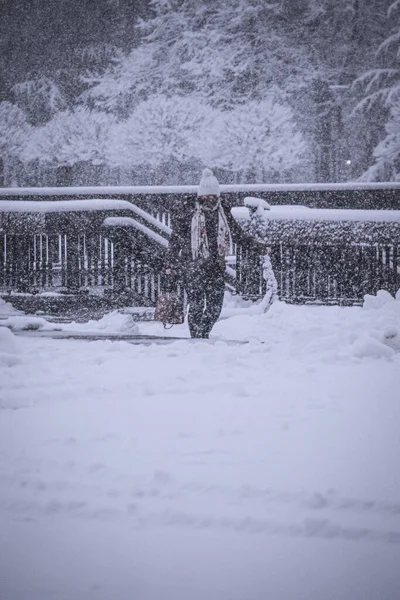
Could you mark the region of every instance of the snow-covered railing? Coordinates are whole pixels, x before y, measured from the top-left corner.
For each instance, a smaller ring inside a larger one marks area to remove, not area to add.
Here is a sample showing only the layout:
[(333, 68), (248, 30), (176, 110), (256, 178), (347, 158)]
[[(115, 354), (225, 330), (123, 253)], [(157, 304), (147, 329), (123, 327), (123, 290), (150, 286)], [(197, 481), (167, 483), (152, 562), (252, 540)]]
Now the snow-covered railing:
[(106, 291), (121, 294), (124, 290), (141, 298), (145, 304), (154, 303), (157, 295), (158, 275), (161, 260), (172, 229), (129, 201), (117, 199), (79, 199), (46, 201), (42, 200), (17, 200), (0, 200), (0, 291), (26, 292), (61, 291), (83, 291), (95, 293)]
[[(348, 182), (344, 183), (311, 183), (289, 184), (284, 183), (274, 184), (224, 184), (220, 186), (222, 200), (229, 208), (242, 204), (244, 197), (254, 194), (274, 205), (290, 204), (321, 208), (400, 209), (400, 182), (380, 182), (376, 183), (360, 182)], [(153, 215), (171, 213), (164, 222), (169, 226), (175, 210), (179, 210), (180, 204), (186, 196), (197, 196), (198, 185), (159, 185), (157, 186), (89, 186), (10, 188), (0, 188), (0, 199), (39, 199), (47, 201), (92, 198), (105, 199), (109, 198), (129, 201)]]
[(102, 224), (106, 227), (121, 227), (129, 229), (131, 228), (145, 234), (149, 238), (153, 240), (157, 243), (164, 247), (168, 247), (168, 240), (153, 231), (144, 225), (143, 225), (134, 219), (129, 217), (107, 217)]
[(38, 200), (34, 201), (24, 200), (0, 200), (0, 230), (1, 228), (1, 214), (14, 214), (12, 213), (42, 215), (54, 213), (83, 213), (103, 211), (109, 212), (122, 211), (133, 213), (138, 216), (146, 222), (169, 236), (172, 230), (165, 224), (134, 204), (125, 200), (111, 199), (98, 199), (63, 200), (58, 200), (51, 202)]
[(354, 222), (361, 222), (400, 223), (400, 211), (392, 210), (362, 210), (340, 209), (311, 209), (306, 207), (290, 206), (275, 206), (264, 212), (265, 218), (267, 222), (279, 220), (315, 222), (317, 221), (330, 222), (339, 222), (341, 223), (349, 221)]
[[(62, 187), (28, 187), (22, 188), (16, 187), (0, 188), (0, 197), (47, 196), (72, 196), (131, 195), (197, 194), (198, 185), (163, 185), (161, 186), (84, 186)], [(222, 193), (235, 192), (313, 192), (325, 191), (392, 190), (400, 190), (400, 182), (347, 182), (343, 183), (308, 183), (288, 184), (284, 183), (278, 184), (222, 184), (220, 188)]]
[[(244, 200), (245, 206), (233, 208), (232, 214), (250, 240), (255, 240), (272, 249), (271, 258), (278, 281), (280, 298), (293, 301), (349, 302), (360, 301), (365, 293), (373, 293), (384, 287), (395, 294), (400, 285), (400, 210), (367, 210), (313, 209), (302, 206), (272, 206), (260, 199), (249, 197)], [(249, 241), (248, 247), (244, 243), (240, 249), (238, 259), (240, 265), (239, 278), (243, 292), (250, 296), (262, 295), (262, 281), (259, 268), (254, 268), (257, 258), (253, 242)]]
[[(280, 297), (291, 301), (352, 302), (383, 287), (396, 292), (399, 282), (399, 248), (400, 210), (371, 209), (308, 208), (321, 200), (322, 207), (338, 198), (342, 203), (352, 198), (364, 202), (364, 193), (370, 196), (364, 206), (374, 206), (381, 200), (399, 208), (400, 184), (357, 184), (272, 185), (222, 186), (221, 199), (232, 223), (231, 227), (237, 252), (234, 269), (228, 267), (229, 283), (232, 289), (248, 297), (259, 298), (265, 291), (265, 282), (262, 277), (263, 253), (267, 245), (272, 246), (271, 259), (278, 284)], [(170, 186), (134, 187), (126, 186), (99, 188), (37, 188), (0, 190), (0, 290), (25, 291), (75, 290), (99, 294), (107, 290), (118, 297), (124, 292), (135, 293), (146, 303), (155, 303), (164, 253), (170, 235), (169, 216), (173, 227), (174, 215), (182, 209), (180, 203), (184, 194), (195, 195), (197, 186)], [(294, 200), (301, 201), (301, 205), (291, 205)], [(288, 205), (282, 204), (282, 199), (288, 199)], [(90, 197), (95, 191), (100, 197)], [(273, 204), (276, 197), (280, 205)]]
[(263, 240), (267, 244), (285, 243), (293, 245), (302, 245), (306, 243), (324, 245), (350, 244), (354, 245), (375, 243), (388, 244), (400, 244), (400, 210), (362, 210), (340, 209), (317, 209), (300, 206), (270, 206), (265, 201), (254, 198), (246, 198), (244, 207), (233, 208), (231, 212), (236, 221), (247, 231)]

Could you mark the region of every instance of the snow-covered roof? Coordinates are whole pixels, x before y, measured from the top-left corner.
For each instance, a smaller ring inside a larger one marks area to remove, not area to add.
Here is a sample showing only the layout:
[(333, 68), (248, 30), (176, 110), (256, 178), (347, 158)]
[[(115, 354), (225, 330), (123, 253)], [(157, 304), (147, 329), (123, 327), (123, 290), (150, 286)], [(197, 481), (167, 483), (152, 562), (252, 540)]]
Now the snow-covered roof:
[[(28, 187), (22, 188), (16, 187), (0, 188), (0, 197), (45, 196), (58, 196), (107, 195), (127, 194), (134, 195), (144, 195), (197, 193), (198, 185), (175, 186), (91, 186), (81, 187), (77, 186), (71, 187)], [(357, 190), (400, 189), (400, 182), (346, 182), (344, 183), (321, 183), (273, 184), (225, 184), (220, 185), (221, 192), (283, 192), (344, 190)]]

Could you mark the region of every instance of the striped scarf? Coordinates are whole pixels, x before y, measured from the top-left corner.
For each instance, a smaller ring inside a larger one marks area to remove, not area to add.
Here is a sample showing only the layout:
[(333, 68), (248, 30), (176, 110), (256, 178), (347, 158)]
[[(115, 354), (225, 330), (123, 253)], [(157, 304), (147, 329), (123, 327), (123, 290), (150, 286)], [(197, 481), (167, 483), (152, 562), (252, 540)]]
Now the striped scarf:
[[(192, 218), (191, 227), (191, 246), (193, 259), (203, 258), (208, 259), (210, 255), (208, 239), (206, 228), (206, 221), (204, 211), (198, 202), (196, 202), (195, 212)], [(218, 254), (222, 259), (229, 254), (231, 249), (232, 241), (230, 230), (224, 211), (219, 200), (218, 205), (218, 231), (217, 238)]]

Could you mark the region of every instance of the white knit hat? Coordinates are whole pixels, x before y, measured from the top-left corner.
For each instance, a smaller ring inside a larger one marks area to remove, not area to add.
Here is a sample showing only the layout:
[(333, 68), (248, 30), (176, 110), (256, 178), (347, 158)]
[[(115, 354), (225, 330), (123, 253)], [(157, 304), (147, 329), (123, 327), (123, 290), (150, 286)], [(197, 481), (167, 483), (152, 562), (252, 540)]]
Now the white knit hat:
[(220, 193), (219, 184), (217, 179), (213, 173), (211, 169), (205, 168), (202, 173), (202, 177), (199, 186), (197, 195), (198, 197), (205, 196), (214, 195), (219, 197)]

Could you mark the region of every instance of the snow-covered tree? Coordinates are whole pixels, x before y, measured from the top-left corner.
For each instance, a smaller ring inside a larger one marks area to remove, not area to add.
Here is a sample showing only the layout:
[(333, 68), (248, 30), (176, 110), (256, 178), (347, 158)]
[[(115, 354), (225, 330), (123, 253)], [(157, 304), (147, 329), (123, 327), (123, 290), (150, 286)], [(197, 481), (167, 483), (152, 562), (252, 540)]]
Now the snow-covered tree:
[(290, 107), (271, 96), (260, 102), (254, 101), (241, 105), (230, 111), (221, 111), (193, 98), (174, 97), (170, 98), (160, 95), (138, 105), (129, 118), (114, 125), (110, 135), (108, 157), (111, 164), (129, 168), (141, 165), (156, 169), (174, 164), (184, 169), (191, 163), (216, 167), (236, 173), (238, 178), (262, 181), (269, 179), (283, 179), (303, 165), (306, 145), (294, 121)]
[(368, 180), (394, 178), (398, 172), (398, 168), (395, 150), (396, 129), (398, 125), (398, 106), (400, 95), (400, 0), (396, 0), (390, 4), (387, 14), (388, 19), (392, 25), (390, 34), (379, 46), (376, 53), (376, 59), (378, 66), (365, 72), (354, 82), (353, 87), (355, 93), (362, 89), (363, 97), (356, 105), (354, 115), (364, 121), (371, 132), (375, 148), (372, 155), (376, 162), (366, 170), (362, 178)]
[(66, 109), (68, 104), (66, 99), (59, 86), (55, 81), (47, 77), (43, 76), (36, 79), (31, 79), (15, 85), (12, 90), (17, 104), (27, 113), (32, 124), (41, 124), (47, 121), (58, 112)]
[(213, 150), (214, 155), (208, 163), (237, 173), (239, 178), (253, 180), (261, 182), (269, 180), (280, 180), (304, 164), (306, 144), (294, 121), (290, 107), (270, 96), (261, 102), (253, 101), (226, 113), (220, 120), (216, 129), (215, 142)]
[[(100, 108), (104, 111), (111, 111), (117, 114), (116, 105), (111, 98), (116, 90), (112, 90), (108, 89), (109, 77), (109, 72), (115, 70), (123, 59), (125, 55), (121, 49), (113, 45), (108, 44), (88, 46), (76, 50), (76, 54), (78, 54), (81, 67), (79, 74), (79, 83), (83, 88), (78, 97), (78, 102), (92, 109)], [(106, 101), (102, 101), (104, 95)], [(96, 90), (95, 94), (92, 90)]]
[(367, 110), (375, 105), (376, 103), (390, 107), (392, 102), (397, 100), (398, 95), (400, 91), (400, 0), (396, 0), (389, 7), (387, 16), (393, 23), (392, 29), (390, 34), (379, 46), (377, 52), (377, 58), (382, 64), (378, 67), (367, 71), (360, 76), (355, 82), (355, 87), (364, 86), (365, 95), (361, 102), (357, 105), (357, 110)]
[(20, 159), (25, 145), (30, 136), (31, 128), (27, 121), (25, 113), (18, 107), (8, 102), (0, 102), (0, 163), (2, 174), (2, 178), (5, 185), (13, 184), (13, 168)]
[(386, 137), (379, 143), (374, 152), (375, 163), (367, 170), (362, 179), (368, 181), (400, 181), (400, 94), (398, 94), (397, 99), (393, 99), (390, 111), (390, 118), (385, 127), (386, 133)]
[(384, 23), (387, 0), (342, 0), (307, 0), (308, 7), (300, 24), (300, 29), (313, 45), (315, 49), (314, 59), (320, 76), (324, 78), (329, 84), (343, 84), (351, 83), (354, 78), (358, 76), (369, 62), (374, 53), (374, 44), (378, 44)]
[[(150, 4), (153, 10), (154, 16), (146, 21), (141, 20), (137, 28), (142, 36), (142, 43), (127, 55), (114, 62), (102, 78), (97, 81), (93, 80), (95, 85), (84, 95), (83, 100), (126, 117), (137, 104), (146, 100), (153, 95), (165, 94), (170, 95), (171, 89), (175, 95), (194, 91), (184, 64), (188, 57), (192, 47), (197, 41), (193, 34), (188, 3), (181, 0), (151, 0)], [(199, 73), (200, 79), (204, 81), (204, 74)], [(218, 61), (217, 55), (214, 60)]]
[[(313, 76), (313, 67), (310, 53), (296, 26), (296, 21), (291, 21), (287, 13), (287, 2), (281, 0), (271, 3), (258, 0), (234, 0), (230, 3), (218, 2), (212, 21), (214, 30), (219, 33), (218, 46), (223, 47), (223, 69), (215, 86), (214, 93), (219, 102), (226, 105), (226, 99), (223, 94), (227, 92), (233, 103), (250, 100), (260, 100), (270, 93), (273, 88), (277, 88), (284, 92), (293, 93), (306, 86)], [(222, 95), (218, 92), (222, 86)], [(292, 7), (292, 13), (297, 13)]]
[(210, 107), (193, 98), (168, 98), (162, 95), (152, 97), (148, 100), (139, 104), (128, 119), (117, 124), (112, 129), (108, 154), (110, 162), (115, 165), (129, 167), (140, 165), (146, 165), (154, 169), (165, 163), (171, 161), (182, 164), (199, 157), (199, 153), (206, 136), (210, 135), (215, 117), (214, 112)]
[(95, 165), (105, 164), (108, 144), (109, 131), (115, 120), (111, 115), (82, 108), (78, 108), (73, 111), (63, 111), (56, 114), (51, 121), (35, 129), (22, 154), (24, 161), (28, 162), (33, 160), (48, 163), (55, 167), (60, 166), (71, 166), (80, 162), (89, 162)]
[[(349, 150), (353, 172), (344, 171), (343, 178), (359, 176), (371, 163), (373, 150), (386, 135), (385, 125), (389, 119), (392, 95), (398, 76), (398, 21), (399, 5), (397, 0), (229, 0), (99, 0), (91, 6), (85, 2), (73, 8), (68, 1), (59, 2), (58, 10), (54, 14), (40, 1), (35, 14), (43, 35), (37, 36), (28, 13), (22, 9), (22, 0), (17, 1), (18, 6), (7, 12), (9, 18), (0, 22), (4, 51), (0, 57), (3, 67), (0, 77), (4, 99), (9, 98), (25, 111), (29, 122), (35, 126), (44, 124), (60, 112), (73, 111), (78, 106), (109, 113), (121, 121), (127, 121), (138, 106), (156, 97), (190, 98), (221, 111), (231, 111), (249, 102), (262, 101), (273, 93), (292, 108), (294, 118), (316, 159), (324, 167), (309, 171), (308, 177), (317, 176), (321, 181), (332, 180), (334, 173), (328, 168), (332, 143), (328, 130), (333, 122), (342, 123), (340, 128), (331, 127), (337, 138), (342, 134), (344, 147)], [(319, 101), (315, 89), (316, 85), (334, 92), (328, 101)], [(350, 116), (352, 110), (358, 103), (358, 109)], [(30, 52), (25, 54), (28, 41)]]
[(261, 99), (274, 85), (292, 91), (305, 85), (312, 75), (312, 69), (307, 50), (299, 35), (297, 40), (293, 40), (293, 28), (287, 28), (287, 18), (282, 11), (283, 0), (273, 3), (266, 3), (260, 0), (233, 0), (228, 3), (222, 0), (151, 0), (154, 17), (138, 24), (143, 37), (140, 45), (110, 68), (103, 78), (86, 94), (86, 98), (97, 105), (112, 110), (128, 110), (140, 101), (154, 94), (177, 95), (187, 96), (193, 94), (216, 106), (231, 107), (240, 102), (251, 99)]

